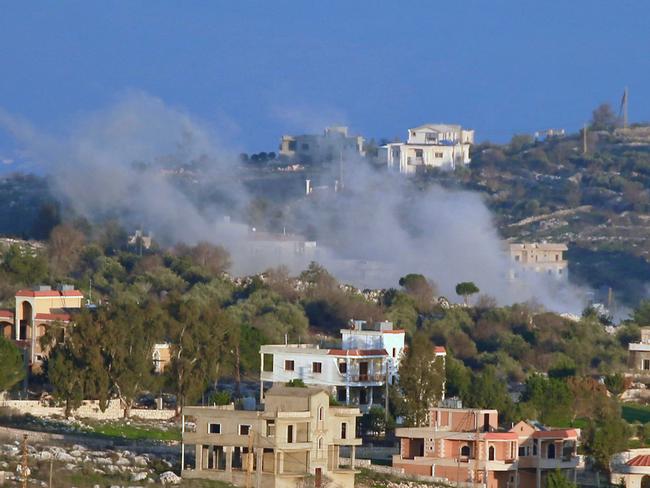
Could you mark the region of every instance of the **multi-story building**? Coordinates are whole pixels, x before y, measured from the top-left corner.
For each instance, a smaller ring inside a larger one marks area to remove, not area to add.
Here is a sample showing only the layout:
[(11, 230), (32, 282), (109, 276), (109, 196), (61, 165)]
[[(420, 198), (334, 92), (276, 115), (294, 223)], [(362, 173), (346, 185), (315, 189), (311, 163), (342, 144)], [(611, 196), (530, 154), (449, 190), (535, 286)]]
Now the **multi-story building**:
[(300, 135), (296, 136), (284, 135), (280, 143), (279, 153), (281, 157), (301, 163), (315, 163), (335, 161), (350, 155), (364, 156), (364, 138), (360, 136), (351, 136), (348, 132), (348, 127), (342, 126), (327, 127), (322, 135)]
[[(321, 348), (317, 345), (304, 344), (265, 345), (260, 348), (261, 362), (261, 395), (266, 384), (283, 384), (300, 378), (305, 384), (324, 387), (341, 402), (350, 405), (357, 405), (365, 412), (374, 404), (384, 405), (386, 385), (396, 383), (401, 355), (404, 348), (405, 330), (395, 329), (390, 321), (369, 325), (362, 321), (351, 321), (351, 329), (341, 329), (342, 343), (341, 349)], [(445, 358), (445, 348), (436, 348), (436, 355)]]
[(396, 434), (400, 439), (400, 453), (393, 457), (393, 466), (409, 474), (443, 478), (454, 484), (479, 484), (487, 488), (544, 488), (547, 473), (558, 469), (568, 474), (569, 478), (575, 480), (575, 472), (580, 460), (576, 453), (579, 432), (574, 429), (547, 429), (534, 423), (520, 422), (508, 431), (499, 431), (498, 426), (498, 414), (497, 410), (452, 408), (432, 408), (428, 427), (397, 428)]
[(15, 310), (0, 310), (0, 327), (3, 337), (13, 340), (20, 349), (24, 350), (31, 366), (37, 366), (42, 362), (44, 353), (41, 348), (40, 339), (46, 332), (48, 327), (54, 322), (69, 323), (71, 316), (71, 312), (81, 309), (84, 295), (79, 291), (70, 286), (62, 286), (55, 290), (48, 286), (38, 286), (32, 289), (19, 290), (15, 295)]
[[(239, 411), (232, 406), (222, 407), (187, 407), (183, 408), (182, 459), (182, 476), (186, 478), (201, 478), (224, 481), (239, 486), (253, 486), (257, 488), (291, 488), (305, 486), (306, 479), (312, 479), (316, 488), (330, 484), (343, 488), (353, 488), (355, 449), (362, 441), (356, 437), (356, 420), (361, 412), (356, 408), (330, 406), (330, 396), (324, 389), (275, 386), (266, 393), (263, 411)], [(341, 464), (341, 447), (351, 450), (348, 464)]]
[(436, 124), (428, 124), (409, 129), (407, 142), (391, 143), (381, 147), (380, 158), (385, 160), (389, 168), (395, 169), (404, 174), (413, 174), (420, 170), (430, 167), (446, 169), (453, 169), (457, 166), (471, 163), (470, 148), (474, 141), (474, 130), (464, 130), (460, 125)]
[(640, 342), (628, 344), (628, 368), (636, 373), (650, 374), (650, 327), (641, 327), (641, 338)]
[(564, 254), (568, 249), (567, 244), (542, 242), (540, 243), (509, 243), (509, 253), (513, 264), (510, 271), (510, 278), (513, 280), (519, 279), (523, 273), (538, 273), (547, 275), (562, 280), (568, 280), (568, 262), (564, 259)]

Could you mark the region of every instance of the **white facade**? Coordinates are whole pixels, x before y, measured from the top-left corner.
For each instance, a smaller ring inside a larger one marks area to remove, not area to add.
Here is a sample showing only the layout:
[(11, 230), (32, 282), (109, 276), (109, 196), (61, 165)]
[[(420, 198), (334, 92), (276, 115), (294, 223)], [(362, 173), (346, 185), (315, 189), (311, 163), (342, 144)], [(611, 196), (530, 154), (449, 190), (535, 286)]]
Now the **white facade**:
[(462, 129), (461, 125), (433, 124), (428, 124), (415, 128), (409, 129), (407, 143), (391, 143), (381, 148), (381, 157), (384, 157), (389, 168), (395, 169), (404, 174), (414, 174), (420, 169), (427, 167), (435, 167), (445, 169), (453, 169), (459, 165), (469, 164), (471, 160), (469, 152), (471, 146), (474, 142), (474, 131)]
[[(369, 328), (363, 321), (352, 321), (352, 329), (341, 329), (342, 349), (322, 349), (318, 346), (309, 344), (273, 345), (262, 346), (260, 350), (261, 378), (262, 390), (264, 383), (285, 383), (299, 378), (307, 385), (321, 386), (328, 389), (339, 401), (349, 405), (357, 405), (366, 412), (373, 404), (384, 404), (386, 386), (397, 381), (400, 358), (405, 346), (405, 330), (394, 330), (391, 322), (383, 322)], [(437, 350), (439, 354), (444, 355), (444, 351)]]

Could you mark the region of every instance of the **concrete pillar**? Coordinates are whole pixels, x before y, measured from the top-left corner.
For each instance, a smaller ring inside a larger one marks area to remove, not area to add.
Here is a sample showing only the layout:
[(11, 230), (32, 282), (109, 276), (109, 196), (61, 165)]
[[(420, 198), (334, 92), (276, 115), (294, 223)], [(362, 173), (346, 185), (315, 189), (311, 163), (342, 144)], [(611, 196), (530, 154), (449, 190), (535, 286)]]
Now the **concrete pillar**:
[(263, 448), (255, 448), (256, 462), (256, 488), (261, 488), (262, 484), (262, 480), (263, 458)]
[(355, 466), (356, 452), (356, 448), (355, 446), (351, 446), (351, 467), (353, 470)]
[(226, 472), (232, 472), (233, 447), (234, 446), (224, 446), (224, 449), (226, 458), (225, 469), (226, 467)]
[(277, 450), (274, 450), (274, 464), (273, 471), (274, 475), (277, 475), (278, 473), (278, 466), (279, 462), (278, 458), (278, 454)]
[(284, 452), (280, 452), (279, 454), (278, 473), (279, 474), (283, 474), (284, 470)]
[(195, 448), (195, 469), (197, 470), (201, 470), (202, 468), (202, 445), (196, 443)]
[(350, 386), (348, 385), (346, 385), (346, 405), (349, 405), (350, 403)]
[(185, 445), (183, 441), (181, 444), (181, 471), (184, 470), (185, 470)]
[(373, 387), (369, 387), (369, 391), (368, 406), (370, 407), (372, 406), (374, 402), (373, 401), (373, 392), (374, 388)]

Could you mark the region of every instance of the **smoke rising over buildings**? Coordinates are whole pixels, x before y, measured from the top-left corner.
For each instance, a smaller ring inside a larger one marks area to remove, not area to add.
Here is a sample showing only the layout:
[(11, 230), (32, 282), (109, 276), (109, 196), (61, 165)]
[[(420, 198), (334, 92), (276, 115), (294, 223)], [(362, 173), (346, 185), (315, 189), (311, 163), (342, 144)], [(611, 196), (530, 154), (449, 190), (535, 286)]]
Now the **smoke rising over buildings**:
[[(11, 133), (28, 158), (39, 163), (51, 179), (56, 194), (78, 213), (92, 219), (118, 218), (129, 227), (144, 226), (166, 245), (181, 242), (191, 244), (204, 240), (223, 245), (232, 252), (235, 271), (253, 272), (287, 263), (295, 268), (306, 265), (311, 255), (305, 254), (304, 261), (282, 263), (282, 256), (258, 246), (254, 260), (247, 254), (251, 235), (247, 227), (225, 222), (224, 215), (242, 216), (254, 197), (242, 184), (241, 169), (235, 152), (219, 140), (219, 131), (158, 99), (141, 93), (130, 93), (109, 108), (80, 118), (65, 132), (59, 135), (45, 134), (10, 114), (0, 111), (0, 126)], [(285, 223), (290, 231), (305, 234), (318, 242), (317, 259), (342, 281), (365, 287), (395, 287), (399, 277), (411, 272), (421, 273), (436, 282), (444, 295), (455, 298), (454, 287), (459, 281), (474, 281), (482, 291), (505, 303), (534, 299), (552, 309), (560, 311), (580, 311), (581, 305), (577, 291), (570, 287), (558, 288), (557, 284), (542, 276), (530, 276), (515, 285), (508, 280), (509, 260), (488, 210), (477, 193), (447, 190), (437, 186), (418, 191), (411, 181), (397, 175), (376, 171), (360, 160), (346, 159), (343, 164), (345, 191), (320, 197), (307, 197), (289, 206)], [(339, 177), (340, 167), (328, 177), (333, 181)]]

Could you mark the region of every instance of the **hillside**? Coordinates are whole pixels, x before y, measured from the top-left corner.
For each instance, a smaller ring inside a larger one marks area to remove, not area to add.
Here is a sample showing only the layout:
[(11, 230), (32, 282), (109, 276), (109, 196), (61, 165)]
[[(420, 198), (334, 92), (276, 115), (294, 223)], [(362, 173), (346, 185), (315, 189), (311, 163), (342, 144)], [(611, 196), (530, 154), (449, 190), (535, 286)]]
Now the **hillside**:
[(483, 144), (476, 147), (469, 167), (460, 169), (452, 174), (432, 171), (419, 176), (419, 184), (425, 186), (432, 182), (479, 191), (493, 212), (501, 234), (507, 239), (532, 241), (547, 240), (569, 243), (570, 274), (574, 280), (588, 284), (596, 290), (612, 286), (617, 301), (630, 305), (645, 297), (647, 284), (650, 280), (650, 196), (650, 127), (639, 126), (628, 129), (588, 132), (587, 153), (583, 153), (582, 135), (576, 135), (539, 142), (526, 135), (514, 136), (508, 145)]

